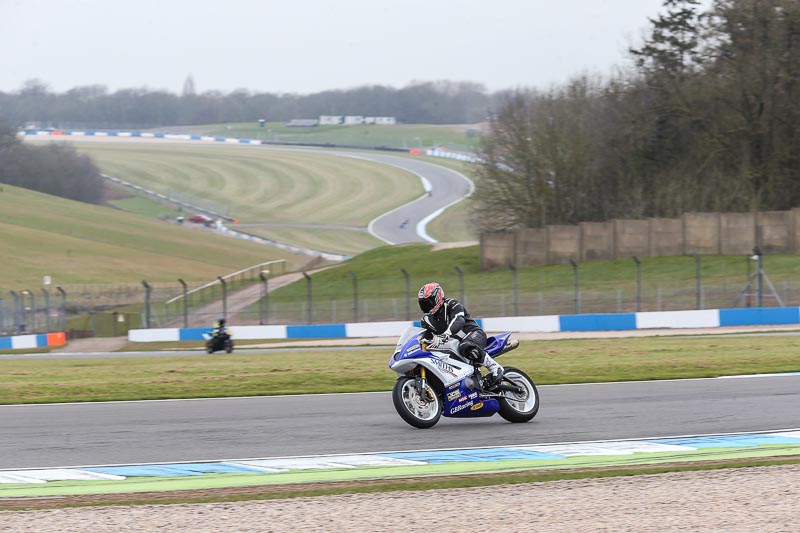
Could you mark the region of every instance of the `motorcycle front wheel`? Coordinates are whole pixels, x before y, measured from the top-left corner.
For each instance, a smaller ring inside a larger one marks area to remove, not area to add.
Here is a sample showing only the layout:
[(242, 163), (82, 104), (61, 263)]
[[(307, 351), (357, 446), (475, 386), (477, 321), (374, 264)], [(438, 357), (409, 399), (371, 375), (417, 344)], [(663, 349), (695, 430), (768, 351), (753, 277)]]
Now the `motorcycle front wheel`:
[(518, 393), (503, 390), (502, 397), (498, 398), (500, 406), (499, 414), (506, 420), (513, 423), (521, 423), (528, 422), (536, 416), (539, 408), (539, 401), (538, 392), (534, 383), (524, 372), (516, 368), (510, 367), (504, 369), (503, 383), (513, 385), (519, 387), (522, 391)]
[(435, 392), (427, 382), (425, 386), (424, 395), (420, 395), (413, 377), (402, 376), (394, 384), (392, 397), (395, 409), (404, 421), (417, 428), (424, 429), (434, 426), (440, 418), (442, 413), (442, 403)]
[(206, 342), (206, 349), (207, 353), (211, 354), (214, 352), (213, 341), (210, 340)]
[(228, 354), (232, 353), (233, 349), (233, 341), (229, 339), (225, 341), (225, 350)]

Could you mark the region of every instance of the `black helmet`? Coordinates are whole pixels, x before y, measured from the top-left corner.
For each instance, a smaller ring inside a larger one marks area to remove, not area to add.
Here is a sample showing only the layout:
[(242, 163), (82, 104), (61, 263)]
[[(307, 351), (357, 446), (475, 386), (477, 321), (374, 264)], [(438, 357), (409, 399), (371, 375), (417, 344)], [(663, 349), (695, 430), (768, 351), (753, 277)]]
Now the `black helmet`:
[(438, 283), (432, 282), (433, 283), (428, 283), (421, 287), (418, 293), (418, 303), (423, 313), (435, 313), (442, 307), (445, 298), (443, 289)]
[(221, 318), (218, 320), (218, 324), (220, 328), (221, 327), (225, 325), (226, 321), (226, 319), (225, 318)]

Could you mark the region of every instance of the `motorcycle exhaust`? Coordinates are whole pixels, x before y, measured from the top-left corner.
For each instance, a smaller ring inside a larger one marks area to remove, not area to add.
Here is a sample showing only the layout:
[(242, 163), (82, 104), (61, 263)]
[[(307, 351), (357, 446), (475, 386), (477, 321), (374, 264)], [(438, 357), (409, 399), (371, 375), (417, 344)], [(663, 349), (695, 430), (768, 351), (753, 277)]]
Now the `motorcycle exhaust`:
[(515, 349), (519, 346), (519, 340), (517, 339), (512, 339), (511, 341), (506, 344), (501, 354), (503, 354)]

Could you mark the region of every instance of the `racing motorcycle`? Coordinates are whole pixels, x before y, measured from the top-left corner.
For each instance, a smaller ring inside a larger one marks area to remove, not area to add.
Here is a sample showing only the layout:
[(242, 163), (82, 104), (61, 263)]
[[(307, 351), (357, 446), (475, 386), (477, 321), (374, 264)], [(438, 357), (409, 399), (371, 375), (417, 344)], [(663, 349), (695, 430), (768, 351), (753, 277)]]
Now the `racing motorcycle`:
[(216, 335), (203, 334), (206, 339), (205, 345), (207, 353), (211, 354), (217, 351), (224, 351), (227, 353), (232, 353), (233, 349), (233, 339), (228, 329)]
[[(459, 340), (453, 338), (441, 342), (427, 341), (423, 338), (424, 329), (412, 326), (401, 335), (388, 366), (399, 375), (393, 389), (392, 396), (394, 407), (403, 420), (417, 428), (430, 428), (438, 422), (441, 416), (460, 418), (492, 416), (496, 413), (509, 422), (517, 423), (528, 422), (536, 416), (539, 408), (539, 398), (535, 384), (522, 370), (505, 366), (503, 378), (499, 385), (489, 387), (489, 376), (483, 376), (480, 370), (481, 365), (459, 353)], [(510, 338), (510, 332), (488, 337), (486, 351), (494, 358), (518, 347), (520, 341)]]

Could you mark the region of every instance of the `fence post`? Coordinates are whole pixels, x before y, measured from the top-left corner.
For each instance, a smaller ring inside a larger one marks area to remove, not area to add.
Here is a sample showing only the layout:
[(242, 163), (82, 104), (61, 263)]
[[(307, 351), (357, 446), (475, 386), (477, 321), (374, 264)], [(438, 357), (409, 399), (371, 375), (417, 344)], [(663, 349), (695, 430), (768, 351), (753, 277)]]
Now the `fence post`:
[(757, 307), (763, 307), (763, 279), (762, 258), (762, 254), (759, 247), (757, 246), (753, 248), (754, 258), (756, 262), (756, 274), (757, 290), (756, 294), (757, 298)]
[(517, 269), (513, 264), (509, 263), (508, 266), (512, 272), (513, 286), (513, 308), (514, 316), (519, 316), (518, 303), (518, 280)]
[(145, 289), (145, 321), (144, 328), (149, 330), (151, 319), (151, 292), (152, 288), (146, 280), (142, 280), (141, 283)]
[(356, 275), (352, 270), (348, 270), (347, 273), (351, 277), (353, 284), (353, 321), (358, 323), (358, 290), (357, 279)]
[(222, 318), (227, 320), (227, 290), (226, 281), (220, 276), (218, 276), (218, 280), (220, 281), (222, 289)]
[(259, 324), (261, 325), (268, 324), (268, 293), (269, 295), (268, 286), (268, 278), (266, 277), (267, 271), (263, 270), (259, 272), (259, 278), (261, 282), (261, 297), (259, 301), (260, 305), (259, 310)]
[(308, 306), (307, 313), (307, 322), (310, 326), (313, 322), (312, 307), (313, 300), (312, 297), (312, 281), (310, 276), (306, 272), (302, 272), (302, 274), (305, 278), (307, 283), (307, 302)]
[(179, 278), (178, 281), (182, 285), (183, 303), (183, 327), (188, 329), (188, 289), (187, 284), (184, 280)]
[(46, 333), (51, 333), (50, 305), (50, 294), (45, 288), (41, 288), (45, 298), (45, 323)]
[(570, 264), (572, 265), (574, 277), (574, 314), (580, 314), (580, 297), (579, 278), (578, 265), (576, 261), (570, 258)]
[[(35, 298), (33, 292), (27, 289), (20, 292), (23, 296), (27, 294), (30, 298), (30, 311), (28, 314), (29, 317), (28, 330), (29, 333), (36, 333), (36, 315)], [(24, 296), (22, 299), (23, 307), (24, 305)]]
[(61, 331), (66, 332), (66, 291), (60, 286), (55, 287), (59, 292), (61, 296), (61, 302), (59, 314), (60, 318), (60, 326)]
[(459, 287), (460, 301), (466, 306), (465, 299), (464, 287), (463, 276), (463, 271), (457, 264), (454, 268), (458, 274), (459, 278)]
[(404, 268), (400, 268), (400, 271), (403, 275), (405, 279), (405, 293), (406, 321), (410, 321), (410, 278), (408, 272)]
[(14, 298), (14, 332), (18, 335), (25, 331), (25, 326), (24, 322), (25, 318), (22, 307), (24, 303), (21, 296), (15, 291), (9, 291)]
[(636, 268), (636, 312), (640, 312), (641, 306), (641, 263), (637, 256), (632, 256), (633, 261), (635, 262)]

